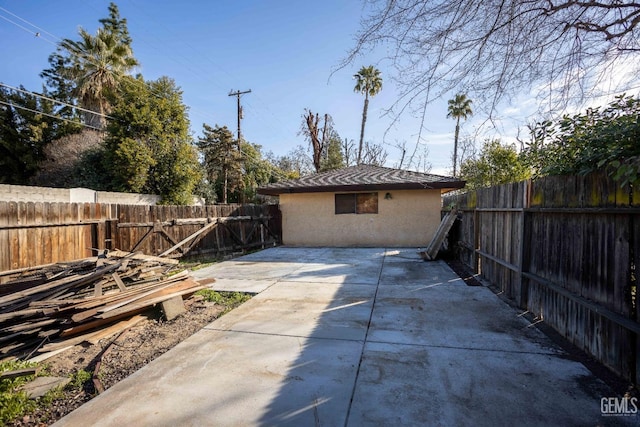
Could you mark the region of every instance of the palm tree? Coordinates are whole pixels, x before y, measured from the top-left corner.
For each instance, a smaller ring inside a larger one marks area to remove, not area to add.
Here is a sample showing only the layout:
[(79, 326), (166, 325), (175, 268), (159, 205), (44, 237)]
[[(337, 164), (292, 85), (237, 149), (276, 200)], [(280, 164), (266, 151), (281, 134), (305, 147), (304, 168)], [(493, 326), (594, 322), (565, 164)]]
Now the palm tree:
[(110, 106), (107, 96), (116, 90), (123, 76), (134, 68), (138, 63), (134, 57), (131, 48), (127, 43), (123, 43), (120, 37), (113, 32), (102, 29), (99, 29), (94, 37), (81, 27), (79, 34), (82, 40), (78, 41), (66, 39), (61, 42), (61, 46), (70, 53), (72, 64), (70, 73), (76, 84), (75, 93), (82, 107), (100, 114), (85, 113), (85, 121), (88, 125), (103, 129), (106, 125), (106, 121), (103, 115), (108, 114)]
[(353, 92), (363, 93), (365, 97), (362, 119), (360, 140), (358, 149), (357, 162), (358, 166), (361, 162), (363, 146), (364, 131), (367, 115), (369, 96), (374, 96), (379, 93), (382, 88), (382, 79), (380, 75), (380, 71), (372, 65), (367, 67), (362, 67), (354, 77), (357, 81)]
[(447, 118), (450, 117), (456, 119), (456, 124), (454, 140), (453, 170), (453, 175), (455, 178), (457, 171), (457, 153), (459, 133), (460, 123), (460, 119), (466, 119), (473, 114), (471, 107), (472, 101), (465, 96), (467, 95), (459, 93), (455, 95), (454, 99), (450, 99), (448, 102), (448, 111)]

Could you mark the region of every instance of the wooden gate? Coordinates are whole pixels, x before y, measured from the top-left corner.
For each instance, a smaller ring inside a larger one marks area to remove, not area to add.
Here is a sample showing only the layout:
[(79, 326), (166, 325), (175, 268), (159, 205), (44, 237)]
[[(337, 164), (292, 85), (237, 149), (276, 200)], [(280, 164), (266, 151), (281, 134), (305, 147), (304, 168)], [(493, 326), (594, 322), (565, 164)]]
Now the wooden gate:
[[(120, 249), (133, 252), (140, 251), (151, 255), (177, 257), (187, 254), (221, 253), (272, 246), (279, 241), (277, 221), (279, 217), (277, 207), (257, 205), (218, 205), (199, 207), (127, 206), (120, 209), (119, 217), (111, 234), (117, 237), (111, 244)], [(138, 218), (146, 218), (146, 221), (139, 221)]]

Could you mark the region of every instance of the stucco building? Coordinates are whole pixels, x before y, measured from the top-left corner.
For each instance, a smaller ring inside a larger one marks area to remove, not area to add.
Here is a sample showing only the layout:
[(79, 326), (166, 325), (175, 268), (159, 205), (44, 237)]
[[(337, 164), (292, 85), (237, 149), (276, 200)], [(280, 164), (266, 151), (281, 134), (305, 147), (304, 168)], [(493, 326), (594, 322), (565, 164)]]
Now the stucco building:
[(257, 189), (260, 194), (279, 196), (282, 219), (283, 244), (294, 246), (357, 246), (416, 247), (428, 245), (440, 223), (441, 195), (446, 192), (464, 187), (465, 182), (449, 177), (367, 165), (360, 165), (271, 184)]

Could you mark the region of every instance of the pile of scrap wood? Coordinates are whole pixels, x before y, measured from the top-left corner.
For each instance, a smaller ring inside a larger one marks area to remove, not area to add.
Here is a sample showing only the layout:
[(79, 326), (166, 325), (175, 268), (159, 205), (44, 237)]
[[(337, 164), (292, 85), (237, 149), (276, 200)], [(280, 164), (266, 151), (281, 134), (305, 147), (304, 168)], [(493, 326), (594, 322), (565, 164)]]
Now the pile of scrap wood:
[(28, 356), (36, 351), (40, 353), (60, 351), (83, 342), (95, 343), (102, 339), (128, 328), (143, 318), (139, 315), (157, 304), (179, 301), (180, 306), (183, 298), (206, 286), (190, 278), (187, 271), (177, 272), (176, 260), (118, 251), (113, 251), (93, 258), (72, 262), (54, 264), (0, 273), (0, 360)]

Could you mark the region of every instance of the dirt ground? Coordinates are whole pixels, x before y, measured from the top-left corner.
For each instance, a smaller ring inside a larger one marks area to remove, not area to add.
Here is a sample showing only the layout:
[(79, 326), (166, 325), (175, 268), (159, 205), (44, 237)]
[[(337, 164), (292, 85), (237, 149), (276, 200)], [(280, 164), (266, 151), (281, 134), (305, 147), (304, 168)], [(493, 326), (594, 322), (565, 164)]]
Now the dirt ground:
[[(76, 346), (42, 362), (48, 366), (47, 373), (53, 376), (68, 377), (81, 370), (93, 373), (99, 363), (97, 377), (105, 390), (128, 376), (193, 334), (224, 313), (227, 307), (195, 298), (185, 301), (188, 311), (172, 321), (164, 321), (158, 311), (147, 313), (150, 319), (144, 320), (120, 334), (104, 339), (96, 345)], [(18, 426), (48, 426), (94, 397), (97, 391), (93, 381), (90, 379), (80, 386), (67, 386), (51, 404), (22, 417), (9, 425)]]

